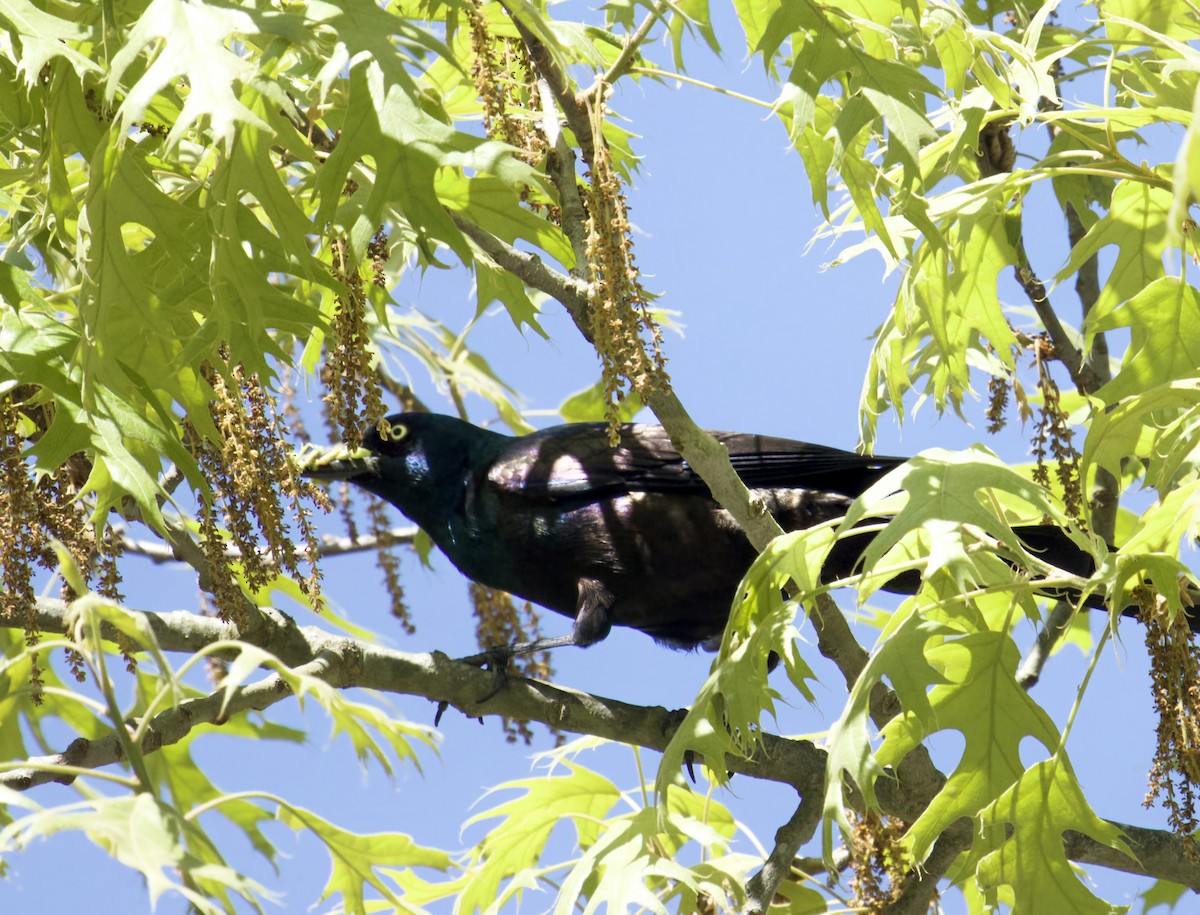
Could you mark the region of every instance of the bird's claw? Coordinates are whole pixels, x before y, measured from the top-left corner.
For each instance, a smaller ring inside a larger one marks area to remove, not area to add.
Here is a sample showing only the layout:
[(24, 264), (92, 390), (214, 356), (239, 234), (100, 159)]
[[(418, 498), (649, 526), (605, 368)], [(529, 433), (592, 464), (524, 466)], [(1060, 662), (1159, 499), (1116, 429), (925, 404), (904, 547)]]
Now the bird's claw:
[[(687, 708), (683, 708), (666, 712), (662, 725), (662, 733), (664, 737), (671, 738), (690, 712)], [(698, 755), (693, 750), (689, 748), (684, 750), (683, 763), (692, 784), (696, 784), (694, 765)]]
[[(438, 727), (443, 716), (450, 706), (450, 701), (442, 700), (437, 703), (437, 708), (435, 712), (434, 727)], [(483, 724), (483, 717), (476, 718), (479, 724)]]

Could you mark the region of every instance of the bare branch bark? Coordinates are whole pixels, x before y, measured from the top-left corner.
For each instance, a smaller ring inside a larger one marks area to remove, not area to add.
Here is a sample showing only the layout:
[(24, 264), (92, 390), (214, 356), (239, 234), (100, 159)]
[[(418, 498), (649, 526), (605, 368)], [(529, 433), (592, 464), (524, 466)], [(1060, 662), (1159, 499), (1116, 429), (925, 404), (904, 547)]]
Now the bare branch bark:
[[(590, 287), (586, 282), (563, 274), (546, 265), (538, 255), (521, 251), (497, 238), (457, 213), (450, 211), (450, 216), (460, 231), (474, 242), (501, 267), (520, 279), (527, 285), (545, 293), (564, 305), (579, 326), (582, 320), (582, 329), (587, 327), (587, 312), (589, 307)], [(586, 337), (592, 343), (589, 332)]]
[(1047, 290), (1030, 265), (1022, 238), (1017, 241), (1017, 263), (1014, 267), (1014, 273), (1018, 283), (1033, 306), (1048, 334), (1056, 355), (1067, 369), (1076, 387), (1086, 395), (1098, 389), (1101, 383), (1064, 326), (1050, 303)]
[(800, 847), (812, 837), (820, 821), (821, 791), (804, 792), (800, 802), (788, 822), (779, 828), (775, 835), (775, 844), (760, 870), (752, 876), (746, 885), (747, 900), (742, 910), (742, 915), (759, 915), (766, 912), (772, 903), (780, 885), (789, 876)]
[(939, 882), (962, 852), (970, 848), (972, 841), (971, 822), (965, 818), (954, 823), (939, 836), (926, 860), (913, 870), (910, 880), (906, 883), (899, 897), (885, 910), (887, 915), (922, 915), (930, 911), (930, 904), (937, 894)]

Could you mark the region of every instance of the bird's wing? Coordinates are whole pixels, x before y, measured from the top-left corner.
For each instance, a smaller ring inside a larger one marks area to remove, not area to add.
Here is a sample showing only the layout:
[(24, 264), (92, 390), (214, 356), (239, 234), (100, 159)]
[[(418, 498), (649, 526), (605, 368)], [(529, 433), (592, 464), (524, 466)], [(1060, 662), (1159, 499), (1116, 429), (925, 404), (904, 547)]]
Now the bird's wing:
[(831, 491), (854, 498), (887, 473), (907, 460), (899, 457), (867, 456), (834, 448), (779, 438), (739, 433), (713, 433), (729, 450), (731, 463), (741, 479), (751, 488), (799, 488)]
[[(620, 440), (615, 447), (609, 444), (606, 424), (573, 424), (549, 429), (513, 440), (489, 467), (488, 483), (508, 492), (540, 500), (594, 499), (621, 492), (707, 492), (707, 487), (676, 450), (660, 426), (628, 425), (620, 427)], [(717, 432), (714, 436), (727, 447), (733, 467), (750, 488), (794, 488), (821, 489), (854, 497), (904, 459), (867, 457), (836, 449), (777, 438), (747, 434)]]

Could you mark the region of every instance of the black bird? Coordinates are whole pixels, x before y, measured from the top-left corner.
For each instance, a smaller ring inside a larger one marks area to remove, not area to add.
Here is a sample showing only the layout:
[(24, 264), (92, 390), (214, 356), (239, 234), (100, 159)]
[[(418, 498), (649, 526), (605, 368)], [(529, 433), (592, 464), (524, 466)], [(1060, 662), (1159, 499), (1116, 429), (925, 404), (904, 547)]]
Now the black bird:
[[(622, 425), (617, 446), (610, 446), (606, 424), (567, 424), (515, 438), (442, 415), (408, 413), (390, 416), (354, 456), (328, 456), (305, 471), (313, 479), (346, 479), (389, 501), (422, 528), (466, 577), (523, 598), (575, 619), (572, 635), (514, 646), (511, 653), (569, 644), (587, 646), (605, 638), (613, 625), (633, 627), (674, 648), (715, 644), (724, 630), (736, 587), (756, 555), (735, 520), (713, 500), (705, 484), (676, 451), (661, 426)], [(797, 530), (843, 516), (855, 497), (906, 459), (874, 457), (773, 437), (717, 432), (738, 475), (759, 494), (784, 530)], [(1077, 574), (1091, 574), (1092, 561), (1055, 527), (1026, 527), (1017, 531), (1029, 546), (1057, 565)], [(840, 540), (824, 565), (826, 581), (849, 576), (868, 541), (866, 536)], [(887, 586), (905, 594), (915, 590), (915, 574)]]

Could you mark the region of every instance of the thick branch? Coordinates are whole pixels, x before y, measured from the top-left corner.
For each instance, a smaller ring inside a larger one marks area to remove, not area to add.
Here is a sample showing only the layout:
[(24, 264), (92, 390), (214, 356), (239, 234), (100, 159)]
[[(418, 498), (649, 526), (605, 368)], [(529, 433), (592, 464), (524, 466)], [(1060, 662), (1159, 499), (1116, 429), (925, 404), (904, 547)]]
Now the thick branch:
[[(678, 715), (662, 708), (647, 708), (520, 678), (482, 705), (476, 700), (493, 686), (492, 674), (440, 654), (410, 654), (326, 633), (315, 627), (300, 627), (286, 615), (270, 609), (263, 614), (273, 625), (255, 636), (254, 642), (294, 669), (304, 670), (341, 688), (360, 687), (416, 696), (450, 704), (470, 717), (499, 716), (541, 722), (561, 730), (589, 734), (662, 752), (678, 724)], [(1169, 832), (1114, 823), (1124, 832), (1141, 864), (1086, 837), (1067, 832), (1064, 845), (1073, 860), (1172, 881), (1200, 890), (1200, 864), (1189, 859), (1187, 844)], [(760, 752), (750, 759), (727, 757), (728, 771), (790, 785), (800, 792), (819, 795), (827, 754), (810, 742), (763, 733)], [(150, 613), (127, 611), (141, 617), (165, 651), (193, 652), (218, 641), (237, 639), (240, 635), (232, 624), (186, 612)], [(876, 785), (882, 812), (912, 822), (929, 800), (915, 799), (897, 779), (883, 778)], [(64, 602), (46, 599), (35, 603), (38, 626), (46, 633), (67, 634), (69, 610)], [(233, 700), (242, 709), (267, 701), (276, 681), (273, 675), (239, 690)], [(75, 766), (89, 757), (78, 741), (60, 755), (37, 760)], [(190, 701), (189, 713), (219, 723), (210, 713), (212, 696)], [(0, 777), (0, 783), (18, 788), (33, 787), (32, 772)], [(178, 709), (163, 712), (162, 733), (175, 733), (186, 723), (171, 717)], [(62, 778), (54, 772), (36, 779), (38, 784)], [(102, 635), (112, 641), (116, 633), (104, 625)], [(0, 624), (15, 629), (14, 622)]]
[[(472, 718), (487, 715), (542, 722), (556, 729), (588, 734), (663, 751), (678, 722), (678, 715), (662, 708), (647, 708), (514, 677), (506, 688), (482, 705), (477, 698), (491, 692), (494, 680), (492, 673), (452, 659), (441, 653), (413, 654), (333, 635), (315, 627), (301, 627), (285, 615), (272, 610), (266, 612), (276, 627), (252, 642), (295, 670), (308, 671), (339, 688), (356, 687), (424, 697), (436, 703), (447, 703)], [(728, 758), (728, 770), (809, 790), (823, 778), (825, 754), (811, 743), (764, 734), (761, 753), (750, 759)], [(126, 611), (142, 618), (154, 633), (161, 650), (191, 653), (218, 642), (239, 639), (235, 625), (180, 611), (160, 614)], [(46, 633), (67, 634), (70, 609), (62, 600), (40, 600), (35, 604), (39, 628)], [(85, 758), (97, 766), (119, 761), (105, 750), (83, 755), (76, 741), (65, 753), (35, 761), (80, 766)], [(189, 728), (199, 723), (220, 723), (208, 703), (211, 696), (181, 704)], [(270, 692), (273, 676), (238, 691), (239, 708), (256, 708)], [(11, 787), (26, 788), (59, 778), (54, 772), (31, 782), (28, 771), (0, 779)], [(161, 731), (183, 737), (177, 708), (156, 715), (154, 728), (164, 714)], [(115, 641), (116, 632), (107, 624), (100, 629), (104, 638)], [(17, 628), (17, 623), (0, 621), (0, 627)]]

